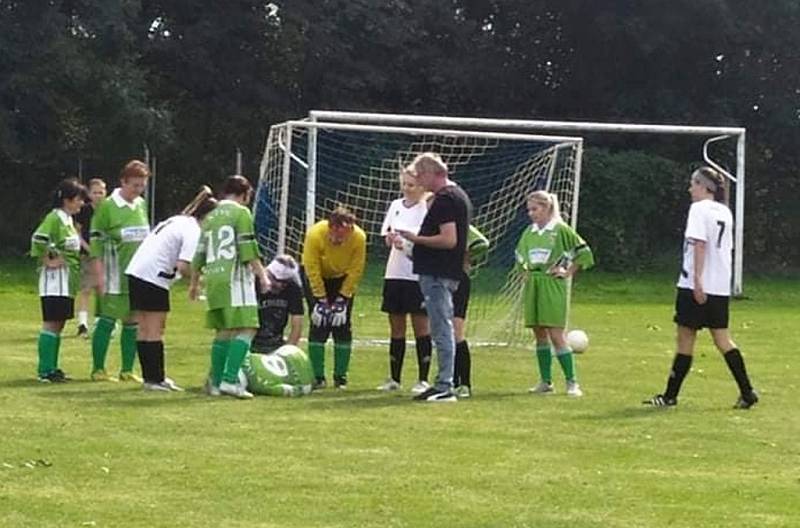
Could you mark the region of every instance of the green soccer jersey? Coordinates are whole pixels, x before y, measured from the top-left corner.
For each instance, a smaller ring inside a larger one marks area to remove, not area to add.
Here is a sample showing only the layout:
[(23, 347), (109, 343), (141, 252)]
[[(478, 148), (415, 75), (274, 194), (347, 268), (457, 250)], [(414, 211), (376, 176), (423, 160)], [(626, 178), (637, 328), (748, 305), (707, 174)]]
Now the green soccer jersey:
[(39, 296), (57, 296), (74, 297), (79, 283), (80, 255), (80, 237), (75, 227), (71, 216), (61, 209), (53, 209), (43, 220), (32, 235), (30, 255), (38, 259), (49, 253), (53, 256), (57, 255), (63, 258), (65, 265), (57, 268), (47, 268), (42, 266), (39, 273)]
[(247, 263), (260, 257), (255, 238), (253, 220), (249, 209), (231, 200), (222, 200), (216, 209), (209, 213), (202, 224), (202, 231), (193, 262), (194, 268), (203, 270), (208, 308), (212, 310), (250, 306), (257, 306), (255, 278)]
[(595, 263), (591, 250), (584, 240), (578, 235), (572, 227), (560, 220), (553, 220), (541, 229), (534, 225), (527, 228), (520, 237), (516, 250), (516, 261), (519, 268), (526, 271), (535, 272), (546, 272), (556, 265), (560, 265), (566, 268), (572, 261), (576, 262), (582, 270), (590, 267)]
[(105, 285), (105, 293), (113, 295), (128, 294), (128, 283), (124, 273), (136, 250), (149, 232), (149, 225), (145, 202), (140, 196), (128, 203), (120, 194), (120, 189), (115, 189), (110, 196), (101, 202), (92, 216), (90, 234), (90, 257), (102, 259)]

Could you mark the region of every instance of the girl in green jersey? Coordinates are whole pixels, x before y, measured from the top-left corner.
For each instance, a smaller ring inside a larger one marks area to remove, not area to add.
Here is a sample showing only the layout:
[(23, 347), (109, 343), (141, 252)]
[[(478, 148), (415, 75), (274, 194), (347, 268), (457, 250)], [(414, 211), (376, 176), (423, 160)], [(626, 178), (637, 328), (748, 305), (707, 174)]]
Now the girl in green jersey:
[(535, 191), (527, 197), (527, 210), (532, 223), (521, 235), (516, 250), (517, 268), (527, 275), (523, 292), (523, 304), (525, 325), (532, 328), (536, 339), (536, 353), (541, 377), (540, 382), (529, 391), (536, 394), (548, 394), (554, 392), (551, 367), (553, 350), (565, 375), (567, 396), (579, 397), (583, 394), (577, 381), (573, 354), (566, 342), (564, 331), (567, 317), (567, 280), (579, 270), (591, 267), (594, 262), (591, 250), (582, 238), (566, 223), (561, 219), (557, 196), (545, 191)]
[(40, 261), (41, 267), (39, 273), (39, 290), (43, 322), (38, 341), (38, 380), (44, 383), (63, 382), (69, 379), (58, 366), (60, 337), (66, 321), (74, 317), (74, 297), (79, 283), (80, 249), (80, 238), (71, 217), (80, 211), (86, 198), (86, 188), (75, 179), (66, 179), (60, 183), (55, 193), (53, 207), (32, 235), (30, 255)]

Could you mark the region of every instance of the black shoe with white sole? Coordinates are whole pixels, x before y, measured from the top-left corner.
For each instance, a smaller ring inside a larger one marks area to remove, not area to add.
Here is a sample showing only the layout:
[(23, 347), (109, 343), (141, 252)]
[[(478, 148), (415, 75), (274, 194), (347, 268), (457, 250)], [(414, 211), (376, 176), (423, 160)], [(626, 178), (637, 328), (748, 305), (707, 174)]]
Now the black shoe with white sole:
[(442, 390), (432, 387), (424, 392), (413, 397), (413, 400), (424, 402), (456, 402), (458, 397), (450, 390)]

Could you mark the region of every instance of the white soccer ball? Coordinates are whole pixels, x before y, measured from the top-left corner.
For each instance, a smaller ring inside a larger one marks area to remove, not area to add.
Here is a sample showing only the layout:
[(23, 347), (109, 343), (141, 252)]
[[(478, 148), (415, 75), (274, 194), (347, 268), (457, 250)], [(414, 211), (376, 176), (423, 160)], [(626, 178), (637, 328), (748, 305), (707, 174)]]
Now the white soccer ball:
[(566, 336), (566, 341), (574, 353), (581, 353), (585, 352), (589, 345), (589, 339), (587, 334), (583, 330), (575, 329), (568, 332)]

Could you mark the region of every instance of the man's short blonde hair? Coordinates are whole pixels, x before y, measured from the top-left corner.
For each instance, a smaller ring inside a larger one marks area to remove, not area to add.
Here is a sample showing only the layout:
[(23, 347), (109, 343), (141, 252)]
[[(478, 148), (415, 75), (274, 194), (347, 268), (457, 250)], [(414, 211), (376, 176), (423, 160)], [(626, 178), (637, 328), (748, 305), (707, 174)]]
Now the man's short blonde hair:
[(439, 154), (431, 152), (425, 152), (417, 156), (411, 164), (415, 173), (428, 173), (448, 175), (449, 171), (448, 167)]

